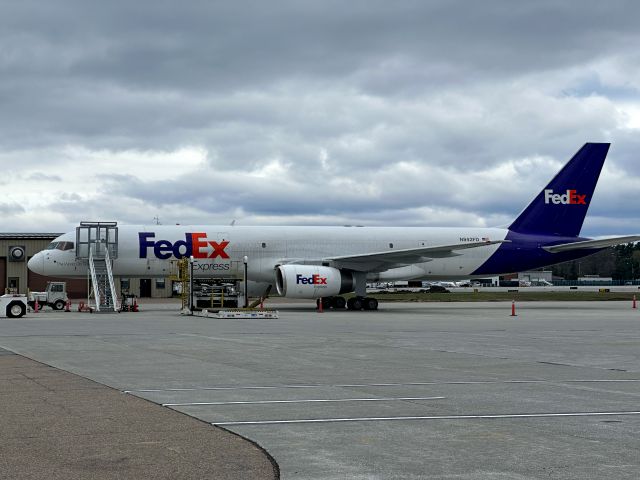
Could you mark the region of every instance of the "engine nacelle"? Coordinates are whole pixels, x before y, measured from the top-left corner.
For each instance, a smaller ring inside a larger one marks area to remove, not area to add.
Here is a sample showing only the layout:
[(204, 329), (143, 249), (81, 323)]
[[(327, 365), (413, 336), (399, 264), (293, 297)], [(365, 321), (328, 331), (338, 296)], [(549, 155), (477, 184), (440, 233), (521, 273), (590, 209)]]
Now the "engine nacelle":
[(293, 264), (276, 267), (276, 284), (277, 290), (280, 296), (290, 298), (313, 299), (332, 296), (353, 291), (355, 285), (352, 273), (346, 273), (338, 269), (330, 267), (310, 265), (298, 265)]

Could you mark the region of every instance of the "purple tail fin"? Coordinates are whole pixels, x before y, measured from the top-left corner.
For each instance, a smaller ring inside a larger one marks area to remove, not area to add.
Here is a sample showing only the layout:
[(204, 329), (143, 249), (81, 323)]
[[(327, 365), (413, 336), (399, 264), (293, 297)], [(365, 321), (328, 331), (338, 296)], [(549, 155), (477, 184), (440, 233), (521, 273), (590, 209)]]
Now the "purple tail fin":
[(605, 159), (610, 145), (609, 143), (586, 143), (535, 198), (511, 225), (509, 229), (518, 233), (531, 234), (554, 235), (569, 237), (578, 237)]

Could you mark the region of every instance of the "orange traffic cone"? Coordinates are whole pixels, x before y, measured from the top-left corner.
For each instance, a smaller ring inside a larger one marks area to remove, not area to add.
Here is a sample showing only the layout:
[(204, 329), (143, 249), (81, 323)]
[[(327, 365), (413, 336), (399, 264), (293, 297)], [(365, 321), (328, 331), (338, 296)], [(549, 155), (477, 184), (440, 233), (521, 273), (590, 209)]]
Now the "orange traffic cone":
[(515, 304), (515, 300), (512, 301), (511, 312), (511, 316), (518, 316), (516, 315)]

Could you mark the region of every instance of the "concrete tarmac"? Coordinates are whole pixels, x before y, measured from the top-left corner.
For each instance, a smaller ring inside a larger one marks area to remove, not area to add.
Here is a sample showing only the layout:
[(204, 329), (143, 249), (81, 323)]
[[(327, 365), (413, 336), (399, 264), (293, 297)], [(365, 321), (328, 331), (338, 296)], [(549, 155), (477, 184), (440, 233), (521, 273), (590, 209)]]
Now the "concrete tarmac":
[(50, 480), (97, 479), (213, 479), (278, 478), (278, 470), (266, 453), (255, 445), (240, 437), (192, 418), (158, 406), (136, 397), (127, 395), (92, 381), (0, 349), (0, 401), (2, 408), (0, 427), (2, 438), (0, 445), (0, 479), (45, 479)]
[(285, 479), (418, 479), (427, 478), (492, 479), (636, 479), (640, 470), (640, 313), (625, 302), (529, 302), (517, 306), (518, 317), (511, 317), (510, 303), (383, 304), (378, 312), (317, 312), (302, 304), (282, 304), (279, 320), (231, 320), (181, 316), (164, 305), (155, 310), (150, 306), (139, 314), (99, 315), (50, 312), (18, 320), (0, 319), (0, 346), (128, 393), (125, 397), (141, 397), (222, 427), (257, 442), (275, 458)]

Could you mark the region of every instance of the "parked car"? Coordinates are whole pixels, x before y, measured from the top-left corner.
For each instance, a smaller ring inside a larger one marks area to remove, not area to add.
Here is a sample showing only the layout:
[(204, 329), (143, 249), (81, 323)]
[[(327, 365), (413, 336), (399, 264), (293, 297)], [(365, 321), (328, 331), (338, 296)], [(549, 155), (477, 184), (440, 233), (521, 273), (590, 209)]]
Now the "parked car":
[(442, 286), (438, 285), (431, 285), (426, 291), (426, 292), (431, 293), (450, 293), (450, 291), (446, 288)]

